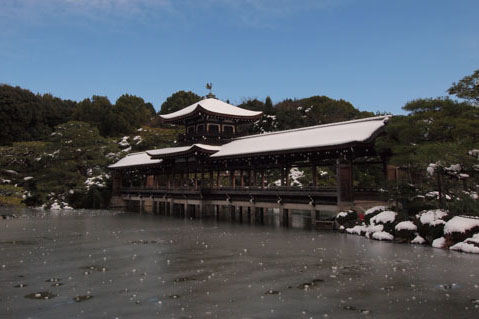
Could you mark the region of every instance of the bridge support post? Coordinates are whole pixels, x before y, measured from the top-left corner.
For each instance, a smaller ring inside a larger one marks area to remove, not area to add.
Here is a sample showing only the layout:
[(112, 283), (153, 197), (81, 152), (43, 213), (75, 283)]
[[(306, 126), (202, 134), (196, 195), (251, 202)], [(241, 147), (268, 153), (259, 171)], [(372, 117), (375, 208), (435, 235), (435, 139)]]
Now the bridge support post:
[(235, 220), (235, 214), (236, 208), (235, 206), (231, 204), (229, 207), (230, 216), (230, 220), (233, 221)]
[(216, 220), (219, 220), (220, 216), (220, 207), (219, 205), (215, 205), (215, 209), (214, 212)]
[(316, 223), (316, 209), (314, 208), (312, 208), (310, 212), (311, 220), (311, 224), (313, 227)]
[(266, 210), (262, 207), (260, 208), (259, 209), (260, 217), (259, 215), (260, 223), (263, 224), (264, 224), (264, 210)]
[(288, 209), (286, 209), (282, 206), (280, 206), (279, 211), (279, 218), (280, 226), (288, 227)]
[(239, 215), (238, 213), (239, 220), (242, 224), (243, 220), (243, 206), (239, 206)]
[(251, 206), (250, 208), (249, 206), (250, 214), (250, 222), (251, 224), (255, 224), (256, 222), (256, 208), (255, 206)]
[(174, 201), (171, 197), (169, 204), (169, 215), (170, 217), (174, 216)]

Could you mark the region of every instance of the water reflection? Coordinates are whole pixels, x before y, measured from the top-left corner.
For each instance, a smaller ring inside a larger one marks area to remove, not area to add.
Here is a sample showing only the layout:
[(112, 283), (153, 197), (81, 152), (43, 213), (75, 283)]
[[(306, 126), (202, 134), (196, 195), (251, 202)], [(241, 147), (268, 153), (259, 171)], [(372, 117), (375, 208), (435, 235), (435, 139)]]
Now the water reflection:
[(265, 226), (214, 219), (194, 220), (170, 217), (99, 211), (37, 212), (26, 211), (18, 214), (17, 219), (0, 220), (0, 318), (64, 318), (76, 315), (83, 317), (173, 317), (264, 318), (279, 317), (290, 318), (329, 317), (354, 318), (360, 315), (385, 318), (420, 317), (449, 318), (452, 312), (457, 317), (476, 317), (478, 309), (479, 287), (476, 256), (423, 247), (379, 242), (332, 232), (304, 231), (308, 220), (298, 215), (293, 217), (294, 228), (278, 227), (277, 215), (265, 215)]

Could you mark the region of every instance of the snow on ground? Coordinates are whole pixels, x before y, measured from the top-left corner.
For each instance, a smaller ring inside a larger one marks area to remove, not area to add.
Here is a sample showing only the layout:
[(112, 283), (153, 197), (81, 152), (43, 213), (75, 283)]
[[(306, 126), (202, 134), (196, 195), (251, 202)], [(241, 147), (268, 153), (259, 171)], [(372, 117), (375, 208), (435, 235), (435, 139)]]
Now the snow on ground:
[(438, 165), (433, 163), (430, 163), (427, 168), (426, 170), (428, 174), (432, 176), (433, 175), (434, 175), (436, 168), (437, 170)]
[[(426, 197), (432, 199), (439, 199), (439, 192), (437, 191), (432, 191), (425, 194)], [(450, 200), (452, 199), (450, 195), (444, 194), (441, 195), (448, 200)]]
[(425, 244), (426, 242), (426, 240), (422, 237), (420, 235), (416, 235), (416, 237), (410, 242), (413, 244)]
[(479, 226), (479, 218), (478, 218), (455, 216), (445, 224), (444, 231), (445, 234), (449, 234), (455, 232), (464, 233), (467, 231)]
[(444, 210), (438, 209), (434, 209), (436, 210), (432, 210), (424, 211), (415, 216), (420, 220), (421, 224), (425, 225), (434, 226), (441, 224), (445, 224), (445, 223), (442, 219), (448, 215), (448, 212)]
[(432, 243), (432, 247), (437, 248), (444, 248), (446, 241), (447, 240), (443, 237), (442, 237), (435, 239)]
[(374, 213), (387, 210), (387, 207), (385, 206), (374, 206), (376, 207), (369, 208), (369, 209), (365, 211), (365, 215), (373, 214)]
[(86, 185), (86, 189), (89, 190), (92, 186), (96, 186), (101, 188), (106, 187), (106, 181), (111, 177), (107, 174), (102, 174), (100, 175), (91, 177), (86, 179), (84, 183)]
[(27, 181), (32, 179), (35, 177), (29, 176), (25, 177), (24, 176), (24, 181)]
[(406, 230), (415, 231), (417, 230), (417, 226), (411, 221), (404, 221), (399, 223), (395, 226), (395, 230), (397, 231)]
[(128, 147), (130, 145), (128, 141), (129, 137), (130, 136), (126, 136), (122, 137), (122, 138), (118, 144), (123, 147)]
[(136, 143), (136, 145), (140, 144), (143, 140), (141, 136), (137, 135), (139, 136), (135, 136), (133, 139)]
[(394, 240), (394, 236), (393, 235), (388, 233), (384, 231), (380, 231), (378, 232), (374, 232), (371, 237), (374, 239), (379, 240), (386, 240), (390, 241)]
[(396, 217), (397, 213), (392, 211), (384, 211), (371, 218), (370, 222), (374, 225), (379, 224), (379, 223), (382, 224), (394, 222), (394, 221)]

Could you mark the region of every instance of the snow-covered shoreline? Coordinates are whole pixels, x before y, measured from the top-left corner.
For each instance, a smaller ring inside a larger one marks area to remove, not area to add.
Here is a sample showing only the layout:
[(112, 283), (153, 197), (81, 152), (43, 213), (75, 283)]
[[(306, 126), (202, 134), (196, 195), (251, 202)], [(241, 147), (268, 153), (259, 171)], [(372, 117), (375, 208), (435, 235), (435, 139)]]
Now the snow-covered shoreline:
[(425, 245), (429, 245), (435, 248), (440, 248), (469, 253), (479, 253), (479, 218), (472, 216), (453, 216), (448, 211), (439, 209), (422, 211), (412, 218), (400, 214), (384, 206), (378, 206), (369, 209), (362, 214), (352, 211), (344, 211), (337, 214), (336, 221), (339, 230), (348, 234), (360, 235), (370, 239), (395, 242)]

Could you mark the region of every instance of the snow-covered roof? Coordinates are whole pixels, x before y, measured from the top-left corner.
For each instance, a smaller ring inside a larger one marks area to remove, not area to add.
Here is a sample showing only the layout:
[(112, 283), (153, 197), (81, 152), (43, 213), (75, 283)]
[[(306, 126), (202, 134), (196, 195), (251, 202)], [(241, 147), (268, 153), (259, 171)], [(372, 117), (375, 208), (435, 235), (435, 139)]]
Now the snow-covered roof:
[(208, 98), (191, 105), (175, 112), (167, 114), (160, 115), (160, 117), (166, 120), (175, 120), (193, 114), (198, 111), (203, 111), (206, 113), (212, 113), (219, 114), (230, 117), (244, 117), (248, 118), (261, 116), (262, 112), (252, 111), (241, 108), (238, 107), (213, 98)]
[(191, 150), (196, 149), (194, 148), (208, 152), (216, 152), (220, 150), (221, 146), (202, 144), (192, 144), (194, 145), (179, 147), (175, 147), (159, 149), (146, 151), (146, 153), (150, 156), (158, 158), (158, 157), (165, 156), (170, 156), (176, 154), (188, 152)]
[(160, 159), (151, 159), (151, 157), (145, 152), (137, 152), (139, 153), (134, 153), (128, 154), (128, 155), (117, 162), (109, 166), (109, 168), (122, 168), (126, 167), (139, 166), (155, 164), (161, 163), (163, 161)]
[(222, 146), (221, 150), (211, 156), (213, 158), (274, 152), (315, 148), (344, 145), (356, 142), (367, 142), (377, 134), (382, 129), (389, 118), (387, 115), (369, 118), (328, 124), (283, 131), (262, 134), (238, 138)]

